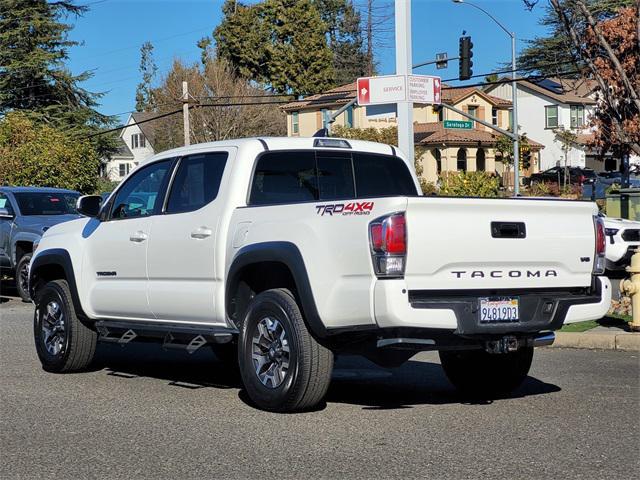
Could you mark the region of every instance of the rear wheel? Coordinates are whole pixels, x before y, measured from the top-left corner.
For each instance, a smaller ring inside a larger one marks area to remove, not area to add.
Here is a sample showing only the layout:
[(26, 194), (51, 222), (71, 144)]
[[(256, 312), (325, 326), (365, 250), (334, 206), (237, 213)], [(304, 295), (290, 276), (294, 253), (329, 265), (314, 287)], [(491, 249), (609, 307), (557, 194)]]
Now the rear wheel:
[(31, 252), (22, 256), (19, 261), (16, 267), (16, 272), (15, 276), (17, 292), (24, 302), (30, 302), (30, 297), (28, 289), (28, 283), (29, 267), (32, 256)]
[(533, 359), (533, 347), (523, 347), (516, 351), (502, 354), (490, 354), (483, 350), (439, 351), (442, 366), (447, 376), (457, 389), (465, 394), (487, 396), (509, 393), (520, 385), (528, 374)]
[(97, 338), (97, 334), (82, 323), (77, 316), (71, 300), (71, 296), (67, 282), (63, 280), (55, 280), (48, 283), (38, 291), (37, 296), (34, 324), (34, 336), (37, 353), (44, 369), (48, 371), (58, 373), (80, 371), (86, 368), (92, 361), (95, 353)]
[(252, 300), (246, 317), (240, 330), (239, 349), (239, 361), (242, 380), (248, 395), (259, 408), (272, 411), (288, 412), (308, 410), (317, 406), (323, 399), (329, 387), (333, 365), (333, 356), (332, 352), (316, 342), (307, 329), (296, 301), (290, 291), (283, 289), (273, 289), (261, 293)]

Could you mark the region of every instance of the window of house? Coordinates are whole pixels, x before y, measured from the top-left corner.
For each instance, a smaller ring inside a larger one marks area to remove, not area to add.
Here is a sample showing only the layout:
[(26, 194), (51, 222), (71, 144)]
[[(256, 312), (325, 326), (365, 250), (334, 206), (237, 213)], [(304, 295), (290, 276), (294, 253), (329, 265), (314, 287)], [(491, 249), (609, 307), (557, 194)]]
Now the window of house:
[(578, 105), (570, 105), (570, 124), (571, 128), (580, 128), (584, 126), (584, 106)]
[(122, 177), (126, 176), (130, 171), (130, 164), (128, 163), (120, 163), (119, 166), (119, 176)]
[[(468, 114), (472, 116), (477, 118), (478, 111), (478, 107), (476, 106), (469, 106), (468, 109)], [(473, 121), (473, 126), (475, 129), (475, 121)]]
[(494, 125), (498, 125), (498, 109), (494, 107), (492, 109), (492, 124)]
[(346, 113), (345, 120), (345, 126), (351, 129), (354, 125), (353, 124), (353, 107), (351, 106), (346, 110), (345, 115)]
[(295, 134), (299, 134), (299, 112), (292, 112), (292, 133)]
[(545, 106), (545, 128), (558, 128), (558, 107), (555, 105), (551, 106)]
[(181, 159), (170, 192), (166, 209), (166, 213), (179, 213), (197, 210), (214, 200), (217, 196), (228, 155), (226, 152), (213, 152), (188, 156)]
[(145, 136), (141, 133), (135, 133), (137, 134), (132, 134), (131, 139), (131, 148), (134, 149), (141, 148), (145, 148), (146, 144)]
[(438, 122), (443, 122), (444, 118), (444, 108), (443, 108), (440, 106), (437, 107), (435, 106), (432, 107), (432, 112), (433, 114), (438, 116)]

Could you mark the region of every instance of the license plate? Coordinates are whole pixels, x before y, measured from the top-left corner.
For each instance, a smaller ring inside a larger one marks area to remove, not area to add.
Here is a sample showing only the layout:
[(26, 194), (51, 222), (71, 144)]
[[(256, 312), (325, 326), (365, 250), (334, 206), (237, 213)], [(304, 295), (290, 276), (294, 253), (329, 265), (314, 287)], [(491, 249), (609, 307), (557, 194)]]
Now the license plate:
[(519, 299), (512, 297), (503, 297), (499, 298), (479, 298), (479, 314), (480, 322), (486, 323), (497, 322), (511, 322), (519, 320)]

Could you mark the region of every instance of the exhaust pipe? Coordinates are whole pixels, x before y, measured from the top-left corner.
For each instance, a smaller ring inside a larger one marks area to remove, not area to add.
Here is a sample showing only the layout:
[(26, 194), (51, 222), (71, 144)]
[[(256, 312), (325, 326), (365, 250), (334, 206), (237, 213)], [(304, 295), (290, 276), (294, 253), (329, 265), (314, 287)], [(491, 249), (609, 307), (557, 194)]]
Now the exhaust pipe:
[(552, 331), (547, 333), (544, 333), (537, 336), (532, 339), (533, 346), (535, 347), (548, 346), (553, 344), (555, 339), (555, 335)]

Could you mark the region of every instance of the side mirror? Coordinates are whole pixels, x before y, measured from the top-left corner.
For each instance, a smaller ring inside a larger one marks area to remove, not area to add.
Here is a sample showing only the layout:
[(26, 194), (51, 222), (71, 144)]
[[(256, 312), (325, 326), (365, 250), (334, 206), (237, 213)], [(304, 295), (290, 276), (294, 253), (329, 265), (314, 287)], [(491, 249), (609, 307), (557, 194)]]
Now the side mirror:
[(82, 196), (77, 200), (76, 208), (78, 212), (82, 215), (90, 217), (97, 217), (99, 214), (102, 202), (102, 197), (98, 195), (88, 195)]
[(4, 208), (0, 208), (0, 218), (9, 219), (13, 219), (14, 217), (14, 215), (9, 212), (8, 209)]

